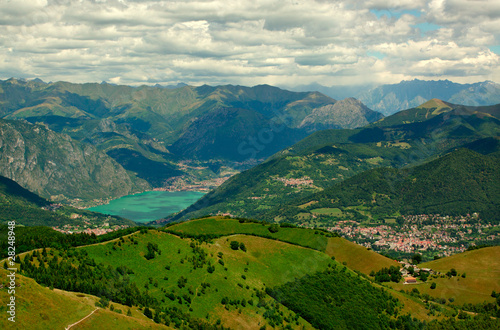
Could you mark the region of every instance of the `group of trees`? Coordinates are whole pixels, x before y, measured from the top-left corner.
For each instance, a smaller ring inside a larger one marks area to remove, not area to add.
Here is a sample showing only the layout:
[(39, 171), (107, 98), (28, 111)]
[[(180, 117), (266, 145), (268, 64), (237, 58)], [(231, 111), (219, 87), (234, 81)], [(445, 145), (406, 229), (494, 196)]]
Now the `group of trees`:
[(370, 276), (374, 277), (375, 281), (380, 283), (383, 282), (390, 282), (390, 281), (398, 283), (402, 278), (402, 276), (400, 272), (400, 268), (395, 266), (391, 266), (388, 268), (385, 267), (380, 270), (376, 272), (372, 271), (370, 274)]
[(88, 256), (85, 250), (69, 250), (66, 252), (58, 250), (51, 250), (49, 254), (35, 252), (28, 254), (22, 259), (20, 268), (23, 275), (33, 278), (39, 283), (51, 287), (69, 291), (81, 292), (101, 297), (129, 306), (135, 305), (152, 306), (158, 306), (158, 301), (147, 293), (139, 290), (135, 282), (130, 281), (129, 275), (131, 271), (125, 266), (114, 268), (97, 262)]
[(370, 282), (352, 273), (344, 267), (338, 267), (334, 264), (333, 268), (304, 277), (275, 288), (266, 289), (267, 293), (290, 309), (299, 314), (316, 328), (325, 329), (356, 328), (387, 328), (398, 314), (398, 300), (381, 289), (373, 287)]
[(144, 257), (148, 260), (155, 258), (156, 254), (161, 255), (161, 251), (158, 246), (158, 244), (149, 242), (147, 244), (147, 248), (148, 252), (146, 253)]
[(245, 244), (242, 242), (235, 241), (231, 241), (230, 244), (231, 249), (236, 250), (241, 250), (245, 252), (247, 251)]
[[(77, 234), (64, 234), (45, 226), (25, 227), (20, 226), (16, 228), (16, 253), (21, 253), (41, 248), (51, 248), (64, 250), (72, 247), (88, 245), (107, 241), (130, 234), (140, 229), (142, 227), (133, 227), (116, 231), (98, 236), (94, 234), (79, 233)], [(8, 242), (7, 237), (8, 227), (5, 225), (0, 225), (0, 257), (6, 257)]]

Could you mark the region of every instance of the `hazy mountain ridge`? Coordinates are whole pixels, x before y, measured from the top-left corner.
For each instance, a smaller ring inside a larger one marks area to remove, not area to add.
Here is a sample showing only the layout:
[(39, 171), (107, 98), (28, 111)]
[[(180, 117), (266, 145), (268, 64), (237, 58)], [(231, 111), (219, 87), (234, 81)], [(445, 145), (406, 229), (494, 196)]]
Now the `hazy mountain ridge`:
[(401, 110), (418, 106), (428, 100), (435, 98), (448, 102), (470, 106), (492, 105), (500, 103), (500, 85), (490, 81), (481, 82), (472, 84), (459, 84), (447, 80), (433, 81), (424, 81), (416, 79), (411, 81), (403, 81), (397, 84), (383, 85), (361, 93), (356, 96), (371, 109), (379, 111), (385, 115), (389, 115)]
[(415, 107), (431, 99), (436, 98), (452, 103), (473, 106), (483, 106), (496, 104), (500, 103), (500, 84), (489, 81), (480, 82), (469, 84), (463, 84), (452, 82), (448, 80), (438, 80), (440, 81), (414, 79), (410, 81), (404, 81), (394, 84), (387, 84), (379, 86), (336, 86), (328, 87), (315, 84), (304, 86), (298, 86), (290, 89), (300, 91), (317, 90), (331, 97), (339, 99), (350, 97), (354, 97), (358, 99), (371, 109), (379, 112), (387, 116), (402, 110)]

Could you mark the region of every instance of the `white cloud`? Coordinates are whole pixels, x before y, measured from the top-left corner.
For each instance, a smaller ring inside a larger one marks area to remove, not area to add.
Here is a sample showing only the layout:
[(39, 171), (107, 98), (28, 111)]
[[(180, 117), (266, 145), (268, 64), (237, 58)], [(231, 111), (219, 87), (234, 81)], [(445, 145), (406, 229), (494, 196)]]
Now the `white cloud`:
[[(291, 1), (265, 0), (249, 1), (195, 0), (178, 1), (128, 0), (7, 0), (0, 3), (0, 78), (17, 77), (39, 77), (47, 81), (64, 80), (79, 82), (104, 80), (116, 83), (128, 84), (185, 82), (195, 84), (287, 84), (320, 83), (325, 85), (376, 82), (396, 82), (402, 79), (445, 77), (455, 81), (499, 80), (499, 56), (489, 49), (499, 44), (500, 6), (499, 1), (435, 0), (371, 0), (362, 2), (354, 0), (295, 0)], [(370, 10), (386, 10), (394, 14), (378, 16)], [(374, 52), (385, 57), (376, 59)], [(425, 24), (434, 24), (428, 31)]]

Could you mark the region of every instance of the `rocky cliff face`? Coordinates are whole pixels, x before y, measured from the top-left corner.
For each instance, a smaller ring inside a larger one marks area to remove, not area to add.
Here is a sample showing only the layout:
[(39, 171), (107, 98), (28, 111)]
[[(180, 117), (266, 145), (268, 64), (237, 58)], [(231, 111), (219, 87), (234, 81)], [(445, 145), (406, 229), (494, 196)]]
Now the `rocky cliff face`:
[(53, 199), (78, 198), (86, 200), (100, 198), (117, 197), (148, 188), (148, 184), (130, 175), (116, 162), (112, 158), (97, 150), (94, 146), (78, 142), (63, 134), (56, 133), (42, 126), (16, 121), (0, 120), (0, 174), (17, 182), (22, 186), (46, 198)]
[(332, 104), (326, 105), (315, 109), (302, 121), (299, 127), (305, 129), (309, 132), (325, 129), (352, 128), (361, 127), (384, 117), (382, 114), (371, 110), (358, 100), (353, 98), (347, 98)]

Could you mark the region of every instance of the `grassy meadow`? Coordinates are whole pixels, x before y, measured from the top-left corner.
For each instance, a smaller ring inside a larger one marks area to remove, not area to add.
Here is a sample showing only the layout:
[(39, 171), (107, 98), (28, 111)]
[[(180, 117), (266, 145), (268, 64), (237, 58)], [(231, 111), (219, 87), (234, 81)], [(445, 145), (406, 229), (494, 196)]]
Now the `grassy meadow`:
[(320, 231), (309, 230), (302, 228), (279, 228), (279, 232), (273, 233), (269, 232), (269, 224), (248, 222), (241, 223), (235, 219), (226, 219), (222, 217), (212, 217), (183, 222), (172, 226), (168, 228), (174, 232), (198, 235), (202, 234), (211, 235), (221, 235), (244, 234), (267, 237), (302, 246), (311, 248), (320, 251), (325, 251), (328, 241), (324, 232)]
[[(231, 319), (236, 312), (240, 323), (259, 327), (266, 323), (262, 316), (263, 310), (257, 306), (260, 300), (257, 295), (265, 290), (266, 286), (276, 286), (313, 272), (324, 270), (331, 264), (336, 263), (324, 253), (279, 241), (245, 235), (232, 235), (219, 238), (210, 243), (200, 243), (191, 239), (182, 239), (172, 234), (150, 229), (146, 234), (135, 234), (132, 242), (129, 237), (120, 242), (84, 247), (90, 257), (98, 263), (103, 263), (112, 267), (126, 266), (135, 272), (130, 275), (130, 280), (135, 282), (139, 288), (147, 290), (150, 295), (161, 301), (163, 306), (178, 308), (196, 318), (205, 318), (209, 315), (208, 320), (214, 322), (220, 319)], [(148, 243), (158, 244), (161, 254), (150, 260), (145, 259)], [(230, 299), (245, 300), (245, 305), (224, 305), (220, 302), (226, 297)], [(245, 245), (246, 251), (231, 249), (230, 244), (233, 240)], [(295, 316), (294, 313), (281, 306), (284, 315)], [(197, 262), (201, 255), (205, 255), (203, 264)], [(299, 318), (299, 324), (308, 326), (307, 322)], [(211, 274), (207, 268), (211, 265), (215, 268)], [(183, 278), (187, 280), (185, 285), (179, 285)]]
[[(465, 252), (448, 257), (424, 263), (418, 266), (424, 268), (430, 268), (439, 273), (430, 276), (426, 282), (418, 281), (418, 284), (409, 286), (401, 283), (393, 283), (392, 287), (397, 290), (410, 290), (414, 288), (418, 289), (420, 293), (429, 295), (436, 298), (443, 298), (453, 305), (462, 305), (468, 303), (475, 304), (485, 302), (495, 302), (495, 298), (491, 297), (492, 291), (500, 292), (500, 246), (493, 246)], [(457, 276), (445, 276), (452, 269), (457, 270)], [(431, 290), (431, 284), (436, 282), (436, 288)]]
[[(312, 324), (319, 324), (323, 314), (331, 305), (318, 309), (310, 304), (323, 304), (322, 300), (304, 296), (306, 284), (322, 292), (320, 281), (331, 276), (328, 285), (338, 281), (336, 288), (330, 288), (332, 295), (340, 294), (347, 287), (355, 293), (372, 297), (373, 309), (393, 300), (395, 309), (388, 309), (389, 320), (396, 322), (397, 315), (411, 314), (422, 321), (441, 320), (446, 317), (455, 317), (453, 306), (468, 303), (494, 302), (490, 291), (500, 292), (500, 263), (497, 259), (500, 247), (485, 248), (467, 252), (420, 265), (441, 273), (424, 283), (409, 285), (390, 282), (376, 284), (368, 274), (393, 266), (400, 267), (397, 262), (344, 239), (319, 230), (290, 227), (273, 227), (269, 224), (216, 217), (211, 217), (176, 224), (164, 229), (142, 229), (136, 232), (113, 240), (66, 251), (50, 249), (23, 254), (24, 263), (30, 262), (36, 267), (66, 262), (68, 269), (75, 268), (75, 272), (65, 275), (78, 278), (76, 269), (93, 267), (100, 272), (121, 273), (120, 281), (137, 287), (140, 296), (146, 296), (156, 301), (149, 305), (155, 317), (159, 316), (166, 325), (157, 324), (144, 315), (146, 305), (136, 304), (132, 308), (116, 303), (112, 298), (109, 306), (96, 308), (96, 303), (101, 304), (101, 299), (93, 295), (47, 288), (24, 276), (19, 276), (18, 301), (18, 325), (27, 326), (37, 324), (33, 329), (62, 328), (81, 320), (95, 310), (91, 316), (74, 326), (75, 329), (100, 328), (133, 329), (182, 328), (201, 320), (211, 326), (223, 325), (232, 329), (255, 329), (274, 327), (298, 329), (312, 329)], [(428, 303), (423, 294), (446, 299), (436, 312), (433, 308), (437, 303)], [(335, 305), (345, 298), (352, 304), (360, 303), (351, 295), (334, 299), (330, 296), (324, 298)], [(381, 289), (393, 297), (379, 299), (371, 287)], [(459, 274), (450, 278), (445, 275), (453, 267)], [(279, 289), (288, 299), (273, 298)], [(312, 282), (300, 282), (303, 278), (318, 279), (318, 283)], [(8, 299), (5, 289), (0, 291), (1, 300)], [(290, 302), (305, 302), (299, 309)], [(418, 289), (419, 295), (411, 294), (412, 289)], [(432, 282), (438, 286), (434, 289), (429, 289)], [(5, 272), (2, 268), (0, 274), (5, 279)], [(0, 327), (7, 328), (3, 319)], [(356, 291), (357, 284), (364, 292)], [(0, 312), (4, 312), (6, 307), (0, 307)]]

